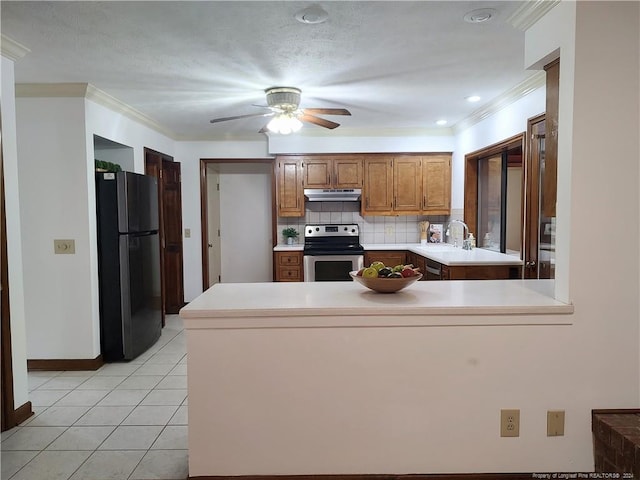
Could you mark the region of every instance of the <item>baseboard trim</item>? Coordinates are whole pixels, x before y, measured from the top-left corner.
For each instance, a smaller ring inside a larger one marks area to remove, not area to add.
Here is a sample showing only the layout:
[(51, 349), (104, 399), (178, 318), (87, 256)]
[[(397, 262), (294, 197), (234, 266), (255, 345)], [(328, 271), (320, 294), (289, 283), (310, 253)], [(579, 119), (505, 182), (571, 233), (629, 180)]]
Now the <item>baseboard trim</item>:
[(95, 359), (27, 359), (27, 367), (28, 371), (69, 371), (92, 370), (98, 370), (104, 363), (102, 355), (98, 355)]
[(13, 426), (18, 425), (26, 420), (33, 415), (32, 404), (30, 401), (28, 401), (13, 411)]
[(189, 476), (187, 480), (312, 480), (316, 479), (323, 480), (531, 480), (533, 473), (462, 473), (456, 474), (452, 473), (450, 474), (401, 474), (397, 475), (391, 474), (348, 474), (342, 475), (338, 474), (332, 475), (251, 475), (229, 476)]

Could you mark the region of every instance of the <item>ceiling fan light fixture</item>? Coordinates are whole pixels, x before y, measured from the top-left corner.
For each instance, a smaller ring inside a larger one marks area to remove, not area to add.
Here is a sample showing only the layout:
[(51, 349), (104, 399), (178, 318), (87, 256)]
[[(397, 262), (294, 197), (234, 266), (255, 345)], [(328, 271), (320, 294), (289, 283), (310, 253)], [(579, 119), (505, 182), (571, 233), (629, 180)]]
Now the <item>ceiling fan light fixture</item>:
[(267, 128), (270, 132), (285, 135), (299, 131), (304, 126), (294, 113), (282, 113), (277, 115), (267, 124)]
[(279, 108), (283, 110), (293, 110), (297, 109), (300, 102), (301, 90), (294, 87), (272, 87), (265, 90), (267, 103), (269, 107)]

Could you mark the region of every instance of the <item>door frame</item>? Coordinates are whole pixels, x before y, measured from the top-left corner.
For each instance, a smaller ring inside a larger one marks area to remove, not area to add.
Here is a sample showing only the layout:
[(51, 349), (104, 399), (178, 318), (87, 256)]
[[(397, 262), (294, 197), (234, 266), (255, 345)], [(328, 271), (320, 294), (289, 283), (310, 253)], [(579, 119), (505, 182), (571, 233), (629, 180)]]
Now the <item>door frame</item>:
[(539, 261), (538, 256), (540, 212), (541, 208), (540, 201), (540, 192), (538, 186), (540, 182), (540, 166), (539, 153), (536, 143), (536, 137), (540, 135), (546, 138), (545, 130), (546, 126), (546, 112), (527, 119), (527, 146), (528, 144), (526, 159), (527, 171), (526, 169), (528, 195), (525, 216), (526, 221), (524, 233), (525, 237), (525, 249), (523, 253), (523, 278), (531, 278), (535, 279), (539, 278)]
[(202, 284), (203, 292), (209, 288), (209, 265), (208, 232), (208, 206), (207, 183), (207, 165), (212, 164), (235, 163), (272, 163), (272, 177), (271, 181), (272, 185), (272, 238), (276, 240), (277, 215), (275, 197), (275, 157), (261, 157), (257, 158), (200, 158), (200, 193), (201, 217)]
[(8, 272), (7, 259), (8, 261), (6, 234), (6, 218), (2, 142), (0, 134), (0, 262), (1, 278), (0, 282), (1, 288), (1, 346), (2, 350), (1, 355), (0, 377), (1, 391), (1, 414), (0, 431), (4, 431), (14, 426), (14, 415), (15, 401), (14, 397), (10, 318)]
[[(174, 164), (181, 166), (180, 162), (175, 162), (173, 156), (171, 156), (144, 146), (144, 160), (145, 174), (156, 177), (158, 181), (158, 186), (159, 234), (160, 241), (161, 263), (160, 268), (161, 280), (162, 325), (164, 328), (166, 312), (172, 314), (178, 312), (168, 311), (167, 278), (168, 267), (166, 265), (167, 246), (166, 241), (165, 202), (164, 178), (163, 173), (163, 162)], [(184, 305), (184, 242), (181, 240), (181, 261), (179, 277), (180, 286), (179, 290), (181, 306), (179, 308)], [(182, 229), (182, 200), (180, 199), (179, 219), (180, 229), (179, 235), (181, 239), (183, 234)], [(154, 165), (157, 171), (154, 171)]]
[[(472, 232), (478, 232), (478, 207), (477, 203), (478, 195), (478, 160), (517, 148), (521, 146), (522, 152), (522, 166), (523, 170), (521, 190), (522, 200), (521, 224), (524, 229), (525, 216), (526, 184), (527, 151), (526, 132), (523, 132), (491, 145), (465, 155), (464, 201), (464, 221)], [(521, 245), (521, 258), (524, 254), (524, 245)], [(524, 233), (521, 233), (521, 240), (524, 244)], [(476, 241), (481, 242), (481, 238)]]

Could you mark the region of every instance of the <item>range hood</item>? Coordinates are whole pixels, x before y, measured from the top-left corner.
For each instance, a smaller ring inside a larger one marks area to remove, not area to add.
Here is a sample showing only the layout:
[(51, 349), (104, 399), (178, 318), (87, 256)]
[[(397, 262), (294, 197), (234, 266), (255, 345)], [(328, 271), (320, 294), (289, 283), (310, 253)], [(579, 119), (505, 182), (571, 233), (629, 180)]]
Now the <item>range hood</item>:
[(359, 201), (361, 196), (361, 189), (304, 189), (304, 195), (308, 201)]

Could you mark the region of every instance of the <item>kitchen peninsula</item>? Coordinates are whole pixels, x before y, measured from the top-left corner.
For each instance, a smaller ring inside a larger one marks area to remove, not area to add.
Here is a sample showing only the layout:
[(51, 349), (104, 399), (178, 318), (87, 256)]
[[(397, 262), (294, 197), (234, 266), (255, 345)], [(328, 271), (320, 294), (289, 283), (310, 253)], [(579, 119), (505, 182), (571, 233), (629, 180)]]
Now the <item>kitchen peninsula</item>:
[[(563, 343), (570, 340), (573, 306), (552, 299), (553, 282), (529, 280), (490, 281), (418, 282), (395, 294), (377, 294), (354, 282), (217, 284), (181, 310), (187, 336), (189, 419), (189, 478), (213, 476), (330, 474), (413, 473), (452, 471), (498, 471), (500, 467), (483, 465), (481, 459), (495, 457), (501, 447), (495, 420), (505, 405), (505, 376), (515, 367), (519, 374), (509, 381), (509, 388), (536, 389), (552, 388), (561, 372), (547, 372), (541, 378), (535, 361), (540, 352), (521, 348), (523, 340), (543, 346), (546, 361), (562, 361)], [(477, 447), (478, 458), (461, 458), (456, 455), (460, 441)]]

